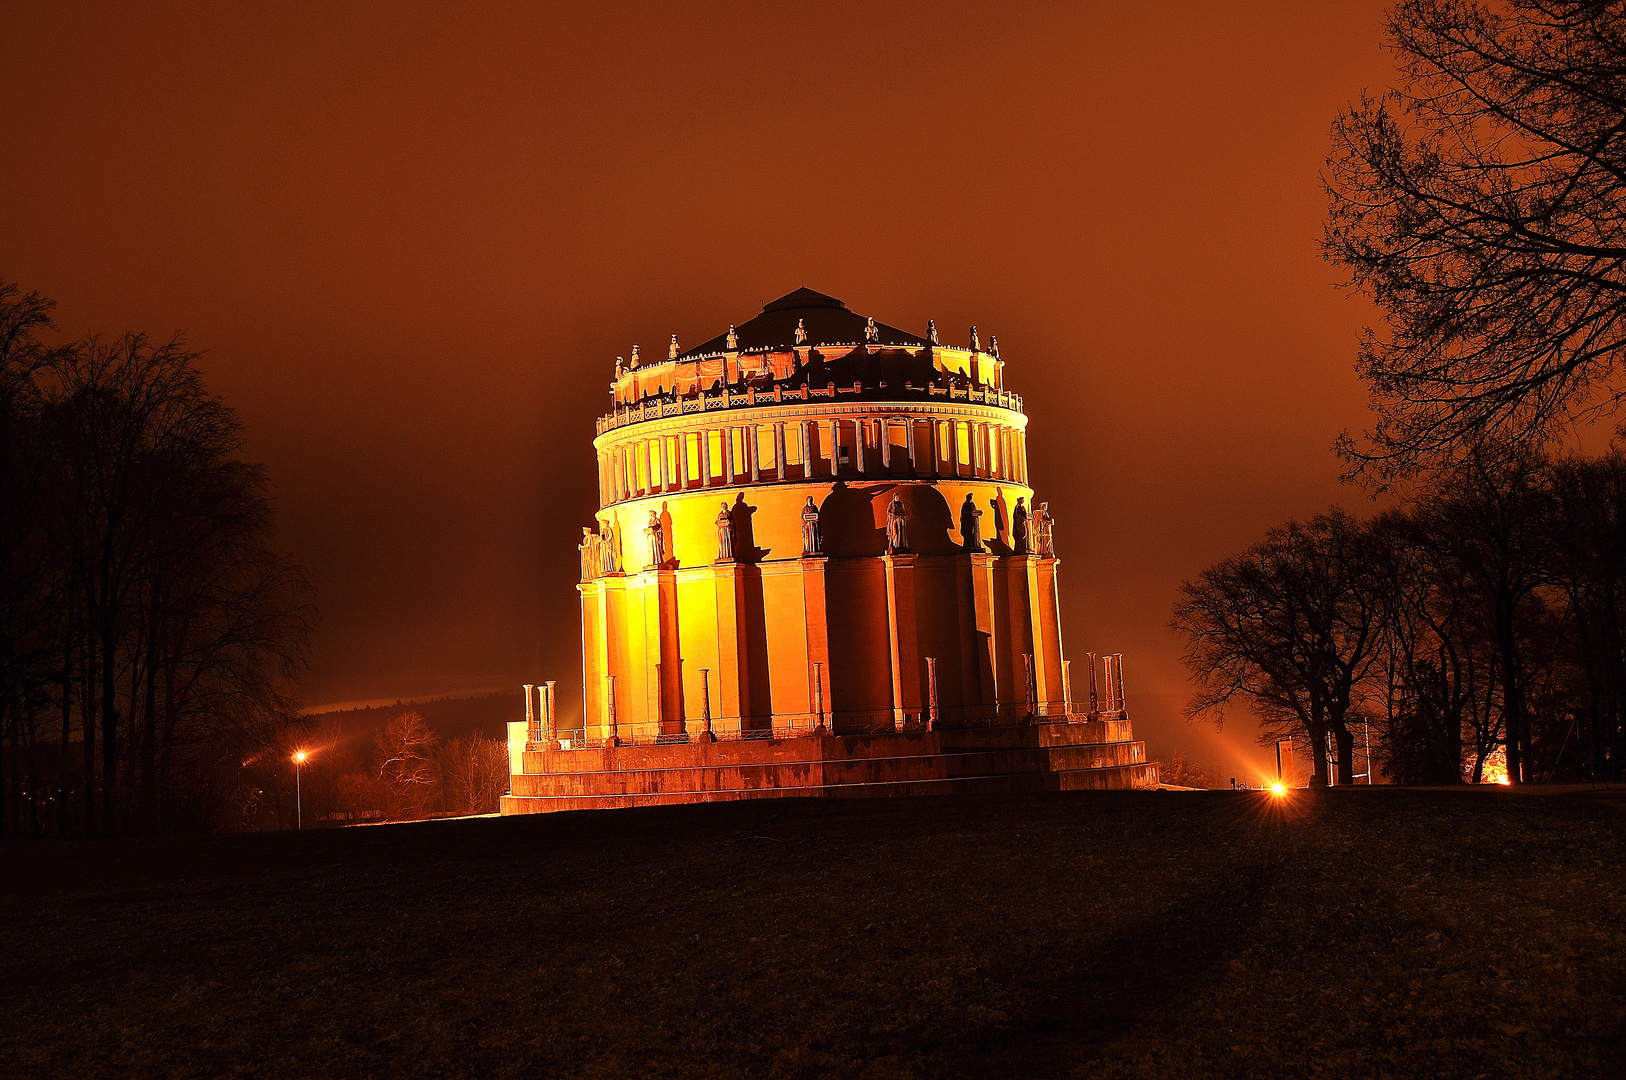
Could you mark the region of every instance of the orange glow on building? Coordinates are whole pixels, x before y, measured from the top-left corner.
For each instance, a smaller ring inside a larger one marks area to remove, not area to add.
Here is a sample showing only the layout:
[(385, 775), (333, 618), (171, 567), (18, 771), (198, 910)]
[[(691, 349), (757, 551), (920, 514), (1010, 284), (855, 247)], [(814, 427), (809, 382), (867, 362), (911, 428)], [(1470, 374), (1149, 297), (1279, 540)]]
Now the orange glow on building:
[[(932, 324), (921, 337), (852, 312), (837, 299), (803, 288), (765, 305), (760, 315), (686, 351), (674, 335), (660, 359), (644, 359), (638, 346), (616, 359), (612, 410), (597, 422), (598, 512), (579, 540), (584, 717), (580, 740), (593, 748), (741, 739), (786, 739), (1090, 722), (1090, 746), (1110, 745), (1111, 768), (1128, 771), (1098, 786), (1156, 786), (1156, 773), (1125, 719), (1121, 657), (1088, 655), (1076, 687), (1062, 645), (1052, 518), (1030, 484), (1022, 397), (1007, 389), (997, 339), (971, 328), (965, 346), (943, 344)], [(535, 708), (537, 684), (526, 684), (526, 721), (511, 724), (517, 798), (533, 763), (520, 742), (536, 742), (542, 772), (577, 766), (557, 737), (551, 688)], [(1086, 732), (1057, 730), (1045, 737), (1073, 746)]]
[(582, 608), (586, 723), (597, 737), (674, 735), (689, 717), (709, 714), (717, 731), (832, 725), (837, 732), (919, 720), (929, 697), (927, 656), (935, 659), (939, 712), (958, 718), (1064, 711), (1066, 700), (1053, 550), (1029, 483), (1021, 397), (1006, 391), (996, 341), (951, 347), (859, 316), (833, 298), (803, 288), (765, 306), (760, 316), (686, 352), (673, 341), (659, 362), (617, 362), (613, 410), (598, 422), (599, 514), (582, 542)]

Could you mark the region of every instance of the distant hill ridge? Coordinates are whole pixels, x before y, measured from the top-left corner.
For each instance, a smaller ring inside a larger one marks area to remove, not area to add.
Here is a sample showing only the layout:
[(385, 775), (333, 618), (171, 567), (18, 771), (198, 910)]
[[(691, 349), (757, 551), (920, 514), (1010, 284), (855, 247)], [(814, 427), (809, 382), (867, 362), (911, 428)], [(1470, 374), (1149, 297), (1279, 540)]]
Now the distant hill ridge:
[(336, 720), (348, 735), (370, 732), (382, 727), (390, 719), (404, 712), (417, 712), (443, 742), (473, 734), (506, 741), (505, 722), (523, 718), (523, 694), (517, 691), (513, 693), (495, 693), (465, 697), (443, 697), (424, 700), (399, 700), (393, 704), (314, 712), (306, 715), (313, 726)]

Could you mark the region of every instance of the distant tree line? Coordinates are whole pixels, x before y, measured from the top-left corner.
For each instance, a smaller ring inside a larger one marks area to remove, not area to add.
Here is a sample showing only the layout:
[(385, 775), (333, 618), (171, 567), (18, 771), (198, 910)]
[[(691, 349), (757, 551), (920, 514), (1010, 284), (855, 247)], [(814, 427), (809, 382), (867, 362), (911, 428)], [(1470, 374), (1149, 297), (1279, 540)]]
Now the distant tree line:
[(330, 714), (318, 720), (313, 730), (300, 732), (277, 750), (252, 763), (247, 775), (254, 781), (252, 825), (263, 828), (293, 827), (296, 817), (294, 781), (290, 760), (297, 749), (308, 752), (301, 781), (302, 818), (305, 827), (422, 819), (437, 816), (495, 813), (510, 781), (507, 742), (473, 731), (444, 741), (416, 709), (397, 710), (372, 731), (359, 726), (356, 714)]
[[(1504, 451), (1470, 456), (1401, 508), (1362, 521), (1339, 509), (1271, 529), (1260, 543), (1211, 567), (1182, 587), (1171, 625), (1186, 641), (1185, 661), (1198, 687), (1188, 714), (1222, 720), (1226, 707), (1243, 702), (1263, 721), (1265, 740), (1294, 737), (1316, 748), (1331, 746), (1339, 783), (1354, 783), (1357, 733), (1367, 726), (1376, 765), (1398, 784), (1480, 782), (1489, 766), (1505, 768), (1508, 781), (1620, 780), (1626, 742), (1626, 454), (1556, 459)], [(1328, 754), (1311, 752), (1315, 783), (1329, 780)]]
[(298, 714), (290, 689), (304, 666), (315, 611), (306, 574), (294, 559), (273, 549), (269, 484), (262, 468), (239, 460), (243, 428), (231, 409), (204, 389), (191, 352), (178, 340), (158, 345), (139, 333), (48, 347), (39, 335), (52, 328), (53, 302), (0, 280), (0, 772), (6, 789), (0, 807), (5, 833), (26, 835), (111, 834), (231, 824), (243, 794), (242, 762), (277, 745)]

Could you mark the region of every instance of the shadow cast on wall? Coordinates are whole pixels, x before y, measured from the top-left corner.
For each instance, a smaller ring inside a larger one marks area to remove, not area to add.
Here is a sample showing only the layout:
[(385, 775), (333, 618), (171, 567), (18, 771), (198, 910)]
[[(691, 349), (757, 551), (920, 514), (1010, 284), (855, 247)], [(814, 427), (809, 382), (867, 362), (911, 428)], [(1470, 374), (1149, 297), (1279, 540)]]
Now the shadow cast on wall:
[(870, 485), (852, 485), (838, 480), (820, 508), (820, 531), (825, 555), (833, 558), (879, 556), (887, 553), (887, 507), (896, 493), (907, 511), (907, 538), (910, 552), (923, 555), (955, 554), (962, 550), (951, 535), (954, 519), (947, 501), (935, 487), (884, 482)]
[(728, 510), (733, 526), (734, 557), (737, 562), (753, 564), (759, 562), (768, 555), (771, 549), (761, 548), (755, 544), (753, 518), (758, 508), (745, 502), (744, 496), (741, 492)]

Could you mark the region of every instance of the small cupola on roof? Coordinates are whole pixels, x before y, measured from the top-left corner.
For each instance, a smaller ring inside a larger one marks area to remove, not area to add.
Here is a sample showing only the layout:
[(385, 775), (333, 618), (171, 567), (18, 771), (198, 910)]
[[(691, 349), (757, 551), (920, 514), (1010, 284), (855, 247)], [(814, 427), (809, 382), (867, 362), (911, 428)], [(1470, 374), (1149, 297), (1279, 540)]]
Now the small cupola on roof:
[(920, 346), (926, 344), (925, 339), (851, 311), (837, 298), (803, 287), (764, 305), (762, 314), (678, 355), (679, 360), (736, 351), (772, 351), (840, 345), (874, 344), (900, 346)]

